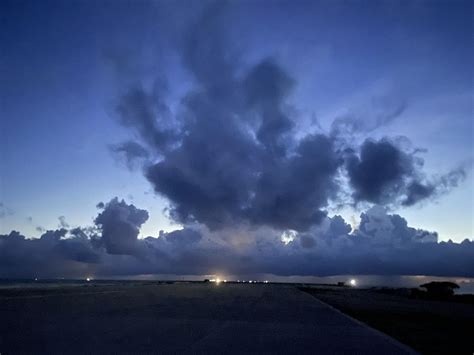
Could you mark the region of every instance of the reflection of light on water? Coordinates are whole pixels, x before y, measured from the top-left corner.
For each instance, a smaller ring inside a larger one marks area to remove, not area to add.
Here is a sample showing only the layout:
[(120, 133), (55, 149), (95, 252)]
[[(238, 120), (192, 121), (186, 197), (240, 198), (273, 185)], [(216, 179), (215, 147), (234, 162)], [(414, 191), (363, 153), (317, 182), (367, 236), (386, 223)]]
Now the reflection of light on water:
[(351, 279), (349, 283), (350, 283), (351, 286), (355, 287), (357, 285), (357, 281), (355, 279)]

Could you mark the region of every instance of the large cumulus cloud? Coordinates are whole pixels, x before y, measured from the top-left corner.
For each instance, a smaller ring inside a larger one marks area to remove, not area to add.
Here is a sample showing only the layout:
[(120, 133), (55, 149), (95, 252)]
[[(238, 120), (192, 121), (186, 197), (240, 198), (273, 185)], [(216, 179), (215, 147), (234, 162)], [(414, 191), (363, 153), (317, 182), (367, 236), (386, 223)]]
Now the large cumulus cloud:
[(301, 117), (291, 102), (291, 95), (297, 82), (275, 59), (265, 58), (248, 62), (233, 46), (227, 33), (226, 6), (215, 2), (186, 25), (176, 49), (182, 66), (189, 79), (185, 92), (171, 100), (165, 73), (159, 73), (155, 82), (150, 85), (136, 84), (125, 90), (116, 105), (117, 120), (131, 130), (134, 140), (113, 145), (114, 151), (124, 154), (128, 165), (132, 166), (134, 161), (141, 160), (144, 173), (156, 192), (169, 200), (169, 216), (180, 224), (200, 223), (215, 231), (237, 224), (250, 224), (257, 228), (264, 227), (304, 231), (324, 220), (329, 205), (360, 204), (378, 204), (407, 207), (433, 198), (457, 185), (466, 175), (466, 169), (460, 168), (438, 177), (427, 176), (423, 171), (423, 162), (418, 149), (406, 149), (407, 137), (372, 139), (366, 135), (397, 118), (407, 109), (405, 100), (374, 100), (371, 117), (345, 116), (336, 118), (328, 132), (318, 129), (307, 132), (297, 132), (295, 122)]

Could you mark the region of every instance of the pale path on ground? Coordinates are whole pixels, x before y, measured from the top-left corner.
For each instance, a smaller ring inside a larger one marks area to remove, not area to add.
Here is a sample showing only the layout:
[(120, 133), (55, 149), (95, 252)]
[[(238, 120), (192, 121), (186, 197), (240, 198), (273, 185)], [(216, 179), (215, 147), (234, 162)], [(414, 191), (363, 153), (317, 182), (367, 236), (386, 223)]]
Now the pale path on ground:
[(25, 294), (0, 298), (0, 354), (33, 353), (37, 354), (64, 353), (234, 353), (292, 353), (333, 354), (348, 353), (371, 354), (408, 354), (409, 350), (393, 340), (347, 317), (294, 287), (285, 285), (190, 284), (78, 287), (73, 291), (53, 293), (32, 297)]

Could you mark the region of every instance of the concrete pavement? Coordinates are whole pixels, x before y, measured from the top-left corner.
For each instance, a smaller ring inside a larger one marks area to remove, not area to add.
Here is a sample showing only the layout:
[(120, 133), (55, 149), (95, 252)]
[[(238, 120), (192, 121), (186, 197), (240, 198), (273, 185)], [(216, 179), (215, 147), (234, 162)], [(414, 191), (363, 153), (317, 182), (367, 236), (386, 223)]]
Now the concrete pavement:
[(264, 284), (191, 284), (139, 285), (123, 285), (88, 287), (78, 287), (74, 290), (47, 292), (39, 294), (21, 294), (7, 297), (0, 294), (0, 354), (33, 353), (37, 354), (66, 353), (223, 353), (342, 354), (408, 354), (410, 350), (392, 339), (348, 317), (292, 286)]

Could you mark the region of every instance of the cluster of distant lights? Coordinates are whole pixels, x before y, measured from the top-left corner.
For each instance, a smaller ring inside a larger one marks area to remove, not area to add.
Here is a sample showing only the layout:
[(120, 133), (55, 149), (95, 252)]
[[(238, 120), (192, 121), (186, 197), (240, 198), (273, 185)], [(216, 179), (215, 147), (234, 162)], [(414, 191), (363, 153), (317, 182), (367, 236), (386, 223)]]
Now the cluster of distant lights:
[[(89, 277), (86, 277), (85, 280), (87, 282), (93, 281), (93, 278)], [(36, 277), (35, 276), (34, 281), (39, 281), (39, 279), (40, 278)], [(64, 279), (63, 277), (59, 279)]]
[[(235, 281), (231, 281), (231, 282), (238, 283), (248, 283), (250, 284), (255, 283), (253, 284), (262, 283), (266, 284), (270, 282), (267, 280), (262, 281), (252, 280), (239, 280)], [(226, 283), (229, 281), (225, 279), (216, 278), (212, 278), (214, 279), (210, 279), (209, 282), (216, 283), (214, 284)], [(355, 279), (350, 279), (349, 281), (349, 285), (352, 287), (356, 287), (357, 285), (357, 280)]]
[[(267, 280), (262, 281), (252, 280), (238, 280), (236, 281), (232, 281), (230, 282), (245, 283), (253, 284), (262, 283), (267, 284), (270, 282)], [(217, 284), (217, 285), (221, 283), (226, 283), (229, 281), (225, 279), (215, 278), (214, 278), (209, 280), (209, 282)], [(350, 279), (348, 284), (352, 287), (356, 287), (357, 285), (357, 280), (355, 279)], [(86, 277), (85, 280), (86, 282), (90, 282), (94, 279), (90, 277)], [(38, 281), (38, 277), (33, 280)]]
[[(249, 284), (256, 283), (264, 283), (266, 284), (270, 282), (267, 280), (263, 281), (249, 280), (248, 281), (244, 280), (236, 280), (238, 281), (233, 281), (231, 282), (244, 283), (251, 283)], [(216, 284), (225, 283), (226, 283), (229, 281), (225, 279), (221, 280), (220, 278), (215, 278), (211, 279), (208, 281)]]

